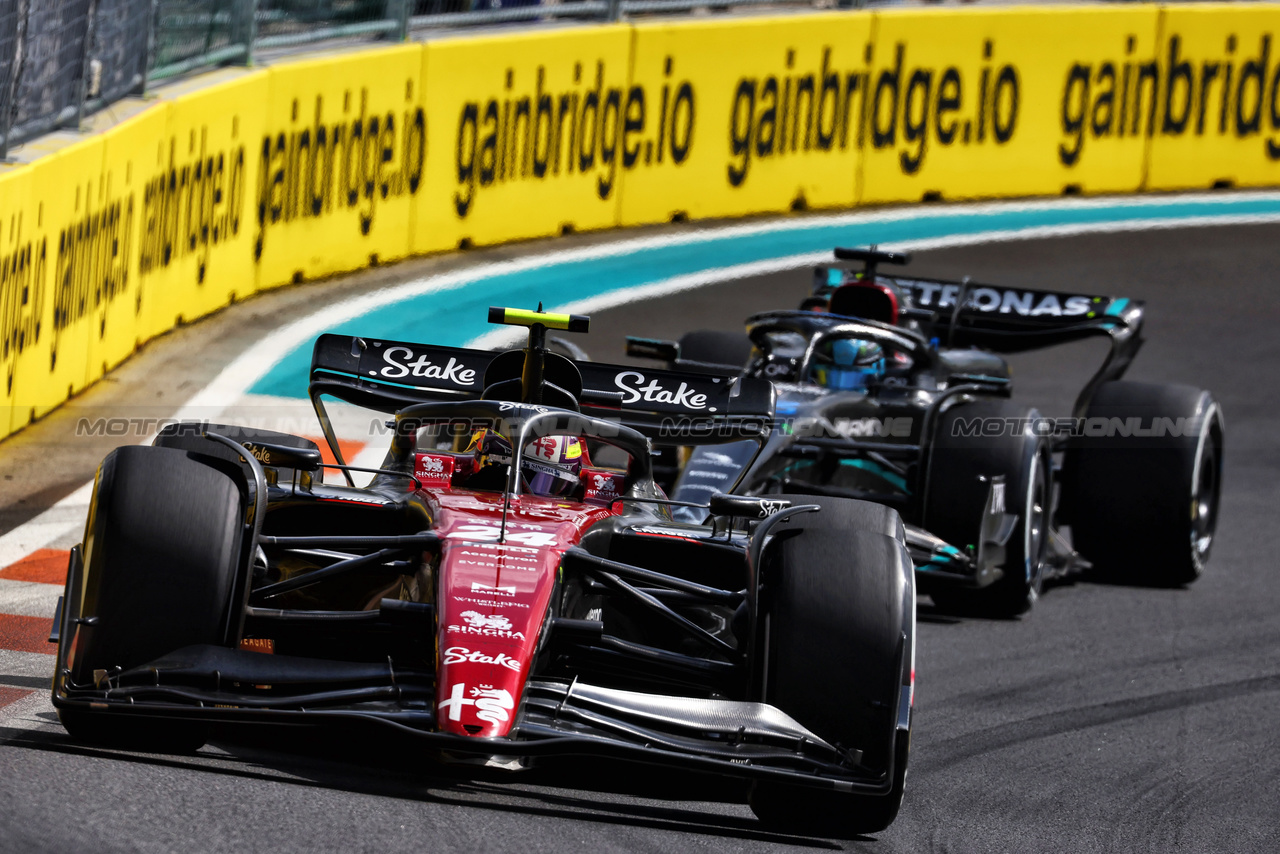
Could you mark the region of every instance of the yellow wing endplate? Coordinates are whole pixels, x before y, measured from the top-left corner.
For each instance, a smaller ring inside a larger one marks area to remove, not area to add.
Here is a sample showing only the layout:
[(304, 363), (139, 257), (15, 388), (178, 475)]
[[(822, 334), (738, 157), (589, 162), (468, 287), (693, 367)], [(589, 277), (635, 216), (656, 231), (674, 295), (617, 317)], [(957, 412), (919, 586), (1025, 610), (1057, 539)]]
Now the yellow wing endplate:
[(489, 309), (488, 321), (492, 323), (530, 327), (539, 324), (548, 329), (587, 333), (589, 328), (589, 317), (580, 315), (550, 313), (492, 306)]

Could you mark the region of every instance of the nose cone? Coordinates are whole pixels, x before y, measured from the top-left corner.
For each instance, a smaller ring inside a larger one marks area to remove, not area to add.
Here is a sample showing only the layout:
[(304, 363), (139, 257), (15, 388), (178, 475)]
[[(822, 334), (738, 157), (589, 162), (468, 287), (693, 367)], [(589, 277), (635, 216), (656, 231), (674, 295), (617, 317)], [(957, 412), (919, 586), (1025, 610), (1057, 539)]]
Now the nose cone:
[[(549, 590), (544, 595), (535, 582), (528, 590), (507, 594), (506, 590), (520, 590), (520, 585), (504, 585), (501, 595), (510, 596), (510, 601), (499, 603), (474, 595), (469, 585), (460, 594), (452, 597), (454, 608), (442, 615), (439, 640), (441, 653), (438, 671), (437, 714), (438, 726), (443, 731), (478, 737), (499, 737), (508, 734), (529, 668)], [(514, 621), (507, 615), (514, 612), (524, 618)]]
[(448, 592), (442, 604), (438, 639), (440, 654), (438, 674), (437, 710), (439, 729), (457, 734), (495, 738), (508, 733), (529, 667), (553, 586), (561, 550), (485, 543), (447, 543), (443, 559), (448, 569)]
[(438, 600), (437, 729), (463, 736), (494, 738), (509, 735), (530, 669), (542, 627), (555, 588), (562, 555), (593, 522), (609, 514), (609, 510), (525, 495), (511, 501), (502, 535), (502, 496), (467, 492), (437, 497), (437, 528), (442, 534)]

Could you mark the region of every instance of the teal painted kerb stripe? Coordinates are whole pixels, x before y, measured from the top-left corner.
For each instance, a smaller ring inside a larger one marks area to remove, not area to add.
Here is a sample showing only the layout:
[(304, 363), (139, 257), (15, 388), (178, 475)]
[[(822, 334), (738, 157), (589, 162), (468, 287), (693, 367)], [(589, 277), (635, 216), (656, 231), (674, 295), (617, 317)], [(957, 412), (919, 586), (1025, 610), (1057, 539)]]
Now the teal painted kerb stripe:
[[(1090, 224), (1121, 223), (1138, 220), (1280, 215), (1280, 197), (1244, 196), (1153, 203), (1149, 200), (1121, 200), (1099, 205), (1021, 208), (1014, 206), (956, 212), (922, 209), (907, 217), (849, 224), (796, 220), (794, 224), (764, 233), (708, 234), (705, 240), (654, 246), (629, 255), (551, 263), (544, 267), (479, 279), (464, 286), (420, 296), (353, 318), (330, 332), (458, 347), (494, 328), (486, 322), (488, 305), (534, 308), (540, 300), (552, 307), (700, 271), (800, 254), (828, 251), (834, 246), (913, 241), (991, 232)], [(310, 352), (309, 344), (292, 352), (250, 390), (254, 393), (305, 398)]]

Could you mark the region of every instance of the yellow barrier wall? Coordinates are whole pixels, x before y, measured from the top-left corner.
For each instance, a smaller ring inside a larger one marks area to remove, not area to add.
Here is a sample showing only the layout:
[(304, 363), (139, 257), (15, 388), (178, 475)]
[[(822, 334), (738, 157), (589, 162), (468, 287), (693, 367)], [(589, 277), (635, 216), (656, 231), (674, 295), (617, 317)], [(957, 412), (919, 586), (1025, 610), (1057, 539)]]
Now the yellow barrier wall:
[(29, 166), (0, 167), (0, 439), (26, 424), (26, 416), (19, 420), (15, 397), (16, 369), (25, 351), (34, 341), (37, 326), (42, 318), (41, 298), (44, 290), (31, 286), (44, 257), (42, 245), (33, 238), (34, 223), (29, 221)]
[[(1146, 137), (1130, 125), (1141, 110), (1124, 95), (1108, 95), (1133, 77), (1132, 68), (1154, 60), (1157, 8), (1150, 6), (1131, 9), (1098, 8), (1067, 15), (1054, 8), (969, 9), (960, 14), (939, 15), (931, 11), (890, 11), (879, 14), (864, 141), (862, 203), (1055, 194), (1067, 187), (1084, 192), (1122, 192), (1136, 190), (1141, 179)], [(1082, 127), (1099, 130), (1082, 140)]]
[[(148, 243), (144, 217), (151, 164), (155, 162), (157, 141), (164, 138), (167, 127), (167, 110), (151, 107), (103, 138), (104, 160), (99, 206), (105, 213), (100, 238), (101, 251), (97, 257), (99, 272), (95, 277), (103, 281), (103, 294), (97, 310), (97, 334), (91, 337), (89, 361), (108, 371), (132, 353), (138, 344), (153, 334), (145, 324), (147, 304), (139, 271), (142, 250)], [(158, 331), (165, 331), (173, 322), (169, 317), (169, 325), (160, 324)]]
[(267, 72), (239, 72), (203, 89), (180, 93), (164, 99), (165, 129), (144, 161), (142, 186), (137, 195), (142, 208), (142, 234), (139, 241), (144, 340), (186, 321), (198, 318), (256, 290), (254, 255), (254, 189), (257, 185), (255, 147), (262, 138), (269, 80)]
[(40, 310), (34, 341), (29, 341), (16, 365), (14, 384), (16, 427), (31, 417), (39, 417), (102, 375), (101, 365), (91, 366), (88, 359), (91, 336), (96, 336), (95, 313), (103, 298), (103, 283), (94, 275), (102, 270), (97, 257), (106, 242), (101, 226), (103, 149), (100, 138), (93, 137), (68, 143), (31, 164), (27, 207), (24, 218), (34, 221), (33, 236), (44, 254), (43, 263), (34, 268), (31, 283), (33, 302)]
[(422, 46), (410, 45), (288, 63), (271, 69), (264, 129), (248, 138), (250, 154), (256, 161), (256, 181), (251, 187), (253, 213), (252, 222), (259, 288), (318, 277), (402, 258), (408, 254), (413, 199), (422, 193), (426, 149), (425, 118), (421, 100)]
[(585, 26), (318, 54), (255, 70), (225, 69), (163, 88), (112, 125), (100, 115), (84, 134), (57, 133), (22, 147), (23, 165), (0, 166), (0, 439), (38, 417), (127, 357), (140, 343), (263, 288), (357, 269), (413, 254), (624, 225), (889, 202), (1243, 186), (1280, 186), (1280, 3), (896, 10)]
[(1265, 186), (1280, 183), (1280, 6), (1247, 4), (1228, 7), (1206, 4), (1163, 8), (1159, 54), (1159, 91), (1146, 190), (1201, 188), (1216, 184), (1231, 186)]
[(811, 207), (851, 207), (856, 201), (855, 177), (859, 161), (858, 136), (865, 88), (866, 57), (871, 47), (872, 15), (821, 15), (647, 24), (635, 26), (633, 85), (626, 110), (622, 215), (623, 225), (665, 221), (674, 217), (719, 217)]
[(629, 89), (630, 27), (621, 24), (486, 37), (444, 39), (425, 46), (426, 107), (428, 118), (427, 192), (418, 197), (412, 247), (416, 252), (553, 235), (569, 230), (600, 229), (616, 225), (626, 101)]

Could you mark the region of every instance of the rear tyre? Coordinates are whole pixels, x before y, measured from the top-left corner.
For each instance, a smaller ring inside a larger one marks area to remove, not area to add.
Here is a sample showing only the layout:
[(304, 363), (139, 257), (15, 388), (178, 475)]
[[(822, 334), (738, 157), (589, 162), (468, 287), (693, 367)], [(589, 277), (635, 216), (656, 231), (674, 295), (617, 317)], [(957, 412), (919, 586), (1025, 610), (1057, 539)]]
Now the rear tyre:
[[(929, 590), (932, 599), (942, 610), (1007, 618), (1028, 612), (1040, 596), (1049, 525), (1052, 517), (1052, 458), (1047, 440), (1036, 436), (1030, 425), (1039, 421), (1039, 412), (1005, 401), (975, 401), (948, 409), (939, 420), (930, 464), (928, 493), (925, 497), (924, 525), (927, 530), (959, 548), (978, 545), (992, 476), (1005, 477), (1005, 512), (1018, 515), (1018, 521), (1006, 545), (1002, 577), (983, 589), (941, 588)], [(1028, 425), (1020, 430), (1005, 428), (997, 436), (971, 435), (957, 427), (974, 419), (996, 419), (1004, 425)]]
[(741, 332), (731, 332), (715, 330), (697, 330), (684, 334), (679, 340), (681, 360), (685, 360), (740, 369), (744, 367), (750, 357), (752, 348), (750, 340)]
[(793, 503), (820, 504), (822, 512), (797, 515), (776, 529), (783, 537), (789, 527), (800, 532), (777, 543), (762, 592), (759, 648), (767, 666), (763, 679), (766, 700), (831, 744), (862, 752), (861, 765), (887, 775), (889, 793), (877, 796), (837, 792), (777, 783), (756, 783), (749, 798), (752, 811), (766, 824), (782, 831), (844, 838), (884, 830), (896, 817), (903, 797), (909, 748), (909, 730), (898, 731), (897, 709), (911, 680), (915, 596), (911, 561), (904, 545), (901, 522), (896, 511), (879, 505), (847, 499), (791, 495)]
[[(231, 463), (195, 457), (184, 450), (152, 447), (121, 447), (107, 456), (99, 470), (85, 536), (85, 594), (77, 616), (98, 618), (92, 625), (78, 623), (69, 646), (68, 662), (72, 680), (79, 684), (93, 683), (94, 670), (126, 671), (187, 645), (227, 643), (231, 596), (241, 558), (246, 501)], [(69, 734), (87, 742), (166, 751), (198, 750), (208, 737), (208, 725), (176, 720), (136, 717), (64, 706), (58, 713)]]
[(1093, 564), (1093, 576), (1102, 580), (1160, 586), (1182, 586), (1199, 579), (1209, 558), (1217, 523), (1221, 484), (1224, 423), (1219, 406), (1207, 391), (1184, 385), (1116, 382), (1100, 385), (1085, 414), (1084, 432), (1106, 433), (1115, 427), (1131, 433), (1134, 426), (1154, 435), (1084, 436), (1071, 439), (1064, 463), (1064, 488), (1075, 548)]

